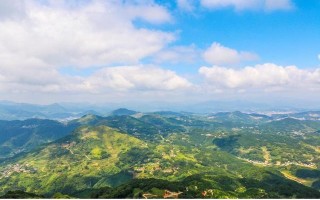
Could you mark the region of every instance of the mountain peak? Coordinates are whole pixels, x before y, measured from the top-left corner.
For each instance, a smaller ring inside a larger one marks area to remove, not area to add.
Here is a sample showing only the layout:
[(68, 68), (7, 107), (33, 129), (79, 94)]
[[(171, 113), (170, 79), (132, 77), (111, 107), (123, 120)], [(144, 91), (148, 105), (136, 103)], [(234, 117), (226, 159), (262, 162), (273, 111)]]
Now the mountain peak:
[(118, 116), (125, 115), (132, 115), (138, 113), (138, 112), (131, 110), (130, 110), (126, 108), (120, 108), (115, 110), (110, 114)]
[(91, 123), (96, 121), (101, 118), (100, 116), (93, 114), (87, 114), (78, 119), (76, 121), (82, 124), (91, 124)]

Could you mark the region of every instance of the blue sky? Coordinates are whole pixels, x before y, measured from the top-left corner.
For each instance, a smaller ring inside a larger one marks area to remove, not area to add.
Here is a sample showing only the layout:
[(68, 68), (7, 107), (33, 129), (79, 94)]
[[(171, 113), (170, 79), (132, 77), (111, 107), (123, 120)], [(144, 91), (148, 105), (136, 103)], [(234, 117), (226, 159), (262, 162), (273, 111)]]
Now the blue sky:
[(160, 100), (164, 102), (187, 102), (192, 103), (216, 100), (239, 100), (261, 102), (269, 102), (277, 99), (293, 103), (306, 103), (320, 97), (320, 21), (320, 1), (316, 0), (154, 0), (112, 0), (108, 1), (96, 0), (63, 0), (59, 1), (49, 0), (1, 0), (0, 5), (0, 99), (43, 104), (57, 102), (80, 102), (84, 101), (93, 103), (128, 102), (132, 101), (150, 103)]
[[(319, 60), (317, 56), (319, 52), (320, 38), (320, 1), (314, 0), (296, 0), (292, 2), (294, 8), (287, 10), (264, 11), (258, 10), (245, 10), (237, 11), (231, 6), (223, 8), (212, 9), (202, 8), (197, 2), (193, 11), (181, 11), (173, 1), (169, 5), (164, 1), (157, 1), (169, 8), (173, 14), (175, 19), (173, 23), (162, 26), (164, 30), (174, 31), (179, 30), (179, 39), (171, 45), (189, 45), (193, 44), (200, 48), (205, 49), (213, 42), (218, 42), (224, 45), (235, 49), (255, 52), (259, 55), (261, 63), (270, 62), (276, 63), (280, 65), (296, 65), (302, 68), (314, 68), (319, 66)], [(176, 68), (182, 72), (185, 72), (197, 70), (198, 65), (204, 63), (199, 61), (193, 64), (194, 67), (182, 68)]]
[[(319, 52), (320, 36), (320, 2), (316, 0), (292, 0), (292, 9), (284, 10), (265, 11), (257, 10), (242, 10), (238, 11), (232, 6), (212, 9), (208, 8), (203, 8), (198, 1), (191, 1), (194, 8), (190, 11), (179, 8), (177, 1), (171, 1), (157, 0), (156, 3), (165, 7), (173, 17), (172, 22), (163, 24), (152, 24), (138, 19), (133, 22), (136, 27), (143, 28), (156, 29), (171, 32), (177, 32), (178, 36), (177, 40), (167, 46), (189, 46), (193, 45), (200, 49), (206, 49), (214, 42), (218, 42), (226, 46), (234, 49), (254, 52), (259, 56), (258, 63), (264, 63), (269, 62), (276, 63), (280, 65), (296, 65), (302, 68), (315, 68), (319, 66), (319, 60), (317, 56)], [(174, 69), (180, 73), (193, 73), (197, 72), (199, 66), (207, 64), (202, 59), (198, 59), (193, 62), (181, 63), (186, 67), (182, 67), (178, 60), (176, 64), (168, 63), (163, 63), (163, 68)], [(87, 75), (92, 73), (92, 70), (76, 70), (71, 68), (63, 68), (61, 72), (72, 74)], [(153, 60), (148, 57), (141, 60), (146, 64), (153, 64)], [(254, 62), (246, 62), (242, 65), (256, 63)]]

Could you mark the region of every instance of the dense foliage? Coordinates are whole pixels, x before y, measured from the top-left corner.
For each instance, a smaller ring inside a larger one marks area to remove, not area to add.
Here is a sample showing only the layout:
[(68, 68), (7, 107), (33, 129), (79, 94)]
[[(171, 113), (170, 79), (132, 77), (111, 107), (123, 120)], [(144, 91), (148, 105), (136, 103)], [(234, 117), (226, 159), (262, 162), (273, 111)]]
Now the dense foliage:
[(6, 158), (14, 155), (18, 153), (30, 150), (42, 144), (48, 143), (68, 135), (78, 126), (75, 124), (65, 124), (55, 121), (51, 120), (39, 119), (29, 119), (22, 121), (0, 121), (0, 158)]
[[(12, 194), (16, 191), (23, 191), (53, 198), (158, 198), (170, 197), (189, 198), (320, 198), (320, 148), (320, 121), (313, 120), (281, 119), (258, 114), (247, 114), (238, 112), (203, 115), (170, 112), (140, 113), (121, 109), (111, 116), (105, 117), (90, 115), (63, 124), (58, 122), (48, 120), (14, 121), (1, 122), (8, 127), (6, 134), (0, 141), (10, 141), (15, 144), (13, 139), (3, 139), (9, 134), (11, 138), (22, 138), (18, 141), (23, 141), (23, 126), (29, 126), (31, 136), (40, 135), (48, 140), (35, 145), (16, 155), (0, 162), (0, 195)], [(38, 123), (38, 126), (30, 126)]]

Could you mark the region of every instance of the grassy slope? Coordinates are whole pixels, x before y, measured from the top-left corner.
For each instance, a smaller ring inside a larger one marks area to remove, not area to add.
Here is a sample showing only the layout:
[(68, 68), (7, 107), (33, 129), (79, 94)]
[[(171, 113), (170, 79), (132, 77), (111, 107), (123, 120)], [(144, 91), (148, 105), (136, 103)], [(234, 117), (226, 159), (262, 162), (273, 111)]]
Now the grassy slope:
[[(115, 130), (104, 126), (97, 127), (84, 127), (79, 130), (78, 133), (60, 140), (51, 144), (40, 150), (36, 150), (16, 158), (11, 162), (16, 163), (26, 169), (31, 169), (32, 172), (16, 172), (13, 167), (9, 168), (12, 172), (8, 178), (4, 177), (0, 178), (0, 184), (4, 186), (0, 188), (2, 192), (8, 189), (21, 189), (38, 193), (52, 193), (58, 191), (62, 191), (68, 193), (76, 190), (94, 186), (97, 181), (97, 177), (107, 177), (121, 172), (121, 169), (115, 165), (118, 160), (118, 153), (125, 152), (134, 147), (141, 147), (146, 146), (144, 142), (128, 135), (122, 134)], [(8, 167), (2, 167), (2, 171), (7, 170), (8, 172)]]
[[(135, 181), (119, 186), (133, 178), (153, 180), (153, 184), (160, 183), (159, 179), (164, 180), (166, 184), (177, 184), (184, 188), (191, 186), (206, 185), (205, 179), (210, 182), (208, 187), (202, 187), (201, 191), (214, 189), (217, 196), (211, 195), (212, 198), (221, 197), (253, 197), (257, 195), (263, 197), (319, 197), (317, 192), (287, 179), (298, 180), (288, 174), (294, 175), (295, 171), (287, 167), (281, 167), (254, 165), (239, 159), (235, 156), (264, 161), (267, 159), (270, 163), (274, 163), (278, 160), (317, 159), (316, 144), (312, 143), (318, 135), (306, 135), (302, 143), (297, 142), (301, 137), (291, 137), (289, 133), (282, 134), (274, 133), (273, 130), (280, 130), (286, 126), (282, 123), (271, 123), (263, 134), (256, 134), (257, 129), (252, 129), (241, 130), (240, 126), (231, 128), (226, 125), (203, 118), (190, 119), (181, 117), (177, 118), (168, 118), (149, 116), (138, 119), (126, 116), (103, 118), (95, 116), (87, 116), (80, 121), (84, 124), (98, 125), (93, 127), (84, 125), (75, 134), (54, 142), (43, 148), (14, 158), (11, 162), (19, 164), (19, 170), (14, 166), (8, 167), (8, 162), (0, 167), (1, 172), (7, 171), (11, 172), (8, 177), (0, 177), (0, 193), (10, 190), (19, 189), (40, 194), (52, 195), (57, 192), (75, 195), (84, 190), (88, 198), (95, 191), (99, 191), (98, 196), (107, 197), (117, 197), (121, 187), (135, 188), (135, 193), (129, 192), (122, 194), (128, 197), (140, 197), (147, 192), (152, 193), (162, 194), (165, 188), (155, 188), (135, 187)], [(220, 147), (222, 151), (211, 141), (220, 138), (228, 138), (230, 134), (237, 134), (241, 136)], [(112, 189), (113, 196), (108, 196), (98, 188), (107, 186), (117, 187)], [(189, 185), (186, 181), (197, 174), (209, 174), (201, 175), (194, 185)], [(200, 190), (193, 193), (186, 191), (181, 195), (192, 195), (200, 198)], [(135, 137), (120, 132), (104, 125), (110, 125), (135, 136)], [(301, 126), (294, 126), (289, 131), (294, 131)], [(303, 129), (314, 130), (303, 124)], [(308, 186), (317, 179), (308, 180)], [(236, 184), (236, 188), (229, 188), (230, 184)], [(172, 126), (178, 132), (171, 131)], [(173, 126), (176, 122), (180, 126)], [(298, 145), (300, 150), (294, 149)], [(282, 170), (284, 175), (277, 171)]]
[(18, 121), (20, 120), (10, 121), (6, 121), (0, 120), (0, 158), (5, 158), (13, 156), (19, 152), (28, 151), (42, 144), (48, 143), (63, 137), (69, 134), (76, 128), (77, 124), (64, 124), (53, 120), (37, 119), (27, 119), (29, 120)]
[[(196, 138), (186, 136), (186, 142), (182, 143), (178, 140), (179, 134), (174, 134), (158, 143), (149, 143), (128, 135), (121, 133), (114, 129), (104, 126), (91, 127), (85, 126), (80, 129), (73, 135), (55, 142), (40, 150), (31, 152), (12, 161), (18, 164), (30, 172), (12, 172), (9, 177), (0, 178), (0, 184), (4, 186), (0, 188), (2, 193), (8, 190), (19, 189), (39, 194), (52, 195), (57, 192), (76, 195), (78, 191), (90, 188), (99, 188), (107, 186), (116, 186), (126, 182), (133, 178), (140, 179), (148, 179), (153, 178), (176, 182), (180, 188), (194, 188), (199, 187), (199, 191), (183, 191), (186, 198), (191, 196), (200, 197), (200, 193), (206, 190), (214, 190), (216, 194), (209, 197), (252, 197), (261, 193), (262, 197), (293, 197), (297, 195), (308, 197), (319, 194), (310, 192), (310, 189), (286, 179), (278, 172), (254, 166), (225, 152), (217, 151), (211, 143), (205, 143), (201, 146), (194, 146), (193, 142)], [(134, 180), (113, 190), (114, 196), (104, 196), (108, 197), (122, 197), (120, 191), (122, 187), (135, 187), (136, 195), (140, 196), (147, 192), (160, 194), (171, 185), (166, 188), (166, 184), (159, 188), (150, 188), (142, 185), (136, 188)], [(291, 186), (298, 189), (291, 193), (282, 193), (279, 186), (288, 190)], [(131, 197), (133, 193), (126, 190), (126, 196)], [(162, 182), (152, 179), (155, 186)], [(3, 166), (1, 170), (9, 170)], [(204, 174), (198, 176), (195, 174)]]

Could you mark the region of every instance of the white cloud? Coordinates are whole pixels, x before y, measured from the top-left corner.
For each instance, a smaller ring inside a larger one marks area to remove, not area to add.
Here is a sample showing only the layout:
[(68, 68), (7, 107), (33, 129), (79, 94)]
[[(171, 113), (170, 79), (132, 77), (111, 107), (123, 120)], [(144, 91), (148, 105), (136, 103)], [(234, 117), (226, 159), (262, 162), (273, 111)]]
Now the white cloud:
[(318, 58), (320, 61), (320, 55), (319, 53)]
[(195, 0), (177, 0), (177, 4), (179, 8), (186, 11), (190, 11), (194, 10), (195, 6)]
[(1, 0), (0, 3), (0, 20), (3, 19), (18, 19), (24, 16), (25, 16), (25, 5), (24, 0)]
[(91, 91), (98, 91), (102, 92), (106, 89), (121, 90), (171, 90), (184, 89), (190, 87), (192, 84), (187, 80), (179, 76), (174, 72), (172, 71), (154, 67), (136, 66), (124, 66), (120, 67), (110, 67), (102, 69), (98, 71), (91, 76), (85, 80), (83, 84)]
[[(167, 10), (150, 0), (142, 1), (119, 1), (115, 0), (105, 1), (44, 1), (2, 0), (0, 6), (0, 96), (6, 98), (14, 94), (20, 94), (30, 100), (35, 95), (40, 93), (44, 97), (54, 95), (81, 94), (85, 97), (89, 93), (102, 94), (107, 91), (128, 91), (135, 90), (174, 91), (191, 86), (189, 82), (172, 71), (154, 67), (130, 66), (139, 64), (140, 60), (150, 56), (162, 50), (171, 42), (175, 40), (175, 34), (158, 30), (154, 28), (138, 28), (133, 24), (136, 19), (142, 20), (152, 24), (170, 23), (172, 18)], [(82, 77), (74, 75), (63, 75), (59, 69), (65, 66), (77, 68), (93, 68), (92, 75), (88, 74)], [(101, 66), (116, 66), (123, 64), (131, 65), (127, 67), (121, 67), (101, 68)], [(110, 92), (110, 96), (115, 93)]]
[[(200, 57), (201, 51), (195, 46), (167, 46), (177, 38), (174, 33), (158, 30), (156, 25), (151, 28), (139, 28), (134, 25), (134, 21), (138, 19), (152, 24), (171, 23), (172, 17), (165, 8), (156, 4), (151, 0), (137, 1), (120, 1), (116, 0), (104, 1), (63, 1), (50, 0), (45, 4), (38, 3), (45, 1), (1, 0), (0, 8), (0, 97), (21, 101), (23, 95), (25, 100), (32, 101), (45, 99), (41, 102), (53, 101), (56, 94), (56, 101), (63, 101), (71, 95), (80, 95), (81, 99), (67, 99), (70, 101), (75, 100), (98, 99), (103, 96), (115, 101), (130, 96), (154, 99), (166, 98), (169, 102), (173, 96), (178, 99), (189, 100), (193, 98), (208, 98), (205, 89), (209, 86), (224, 95), (225, 89), (235, 89), (242, 91), (252, 88), (268, 89), (277, 87), (286, 88), (290, 87), (294, 88), (307, 85), (311, 88), (319, 88), (320, 69), (311, 71), (303, 70), (293, 67), (284, 67), (268, 64), (236, 70), (222, 67), (201, 67), (198, 72), (205, 78), (205, 85), (196, 85), (173, 71), (150, 66), (139, 65), (142, 59), (150, 58), (159, 63), (173, 63), (192, 62)], [(202, 55), (208, 63), (215, 65), (229, 65), (256, 59), (256, 55), (249, 52), (238, 51), (224, 46), (218, 43), (214, 43)], [(217, 7), (234, 6), (237, 10), (256, 8), (252, 0), (226, 1), (212, 1), (208, 7)], [(59, 69), (64, 66), (79, 68), (93, 68), (92, 73), (85, 76), (67, 75), (61, 74)], [(288, 4), (269, 0), (264, 2), (263, 9), (267, 10), (284, 9)], [(181, 9), (190, 10), (194, 9), (195, 1), (191, 0), (178, 0)], [(194, 78), (189, 78), (198, 82), (198, 77)]]
[(265, 0), (265, 8), (267, 11), (280, 10), (289, 10), (293, 8), (294, 7), (292, 2), (290, 1), (292, 0)]
[(96, 94), (102, 94), (106, 92), (115, 93), (113, 92), (121, 91), (126, 93), (132, 91), (139, 93), (139, 91), (173, 91), (186, 89), (191, 87), (192, 85), (188, 80), (178, 75), (173, 71), (150, 66), (130, 66), (106, 67), (95, 71), (92, 75), (85, 77), (61, 75), (56, 69), (50, 68), (36, 60), (30, 59), (25, 65), (27, 70), (16, 71), (10, 67), (6, 68), (1, 68), (0, 79), (0, 93), (27, 93), (31, 94), (42, 93), (61, 93)]
[(174, 63), (191, 63), (195, 61), (200, 58), (201, 58), (200, 54), (200, 50), (194, 45), (189, 45), (191, 46), (175, 46), (168, 48), (165, 49), (159, 52), (154, 55), (153, 60), (157, 63), (167, 63), (165, 62)]
[(259, 6), (260, 2), (256, 0), (201, 0), (201, 5), (208, 8), (217, 8), (228, 7), (232, 6), (233, 7), (237, 10), (252, 9)]
[(44, 92), (56, 92), (71, 91), (74, 84), (78, 84), (77, 81), (82, 81), (78, 77), (74, 77), (64, 76), (59, 73), (57, 69), (51, 66), (36, 58), (30, 57), (19, 57), (19, 59), (22, 59), (24, 63), (23, 64), (14, 56), (10, 54), (5, 55), (1, 54), (0, 57), (1, 62), (0, 71), (1, 76), (0, 77), (0, 94), (2, 93), (6, 94), (13, 93), (28, 93), (32, 99), (33, 93)]
[[(162, 7), (155, 4), (130, 4), (119, 1), (95, 1), (70, 8), (66, 1), (49, 1), (49, 5), (38, 4), (38, 1), (21, 1), (25, 6), (18, 6), (21, 2), (13, 0), (6, 6), (11, 8), (12, 12), (9, 12), (0, 18), (0, 55), (5, 54), (11, 54), (21, 61), (21, 66), (23, 65), (25, 57), (38, 59), (49, 65), (60, 66), (71, 66), (88, 67), (96, 65), (103, 65), (115, 63), (138, 63), (141, 59), (151, 55), (160, 50), (175, 38), (174, 34), (166, 32), (144, 28), (136, 28), (132, 22), (138, 18), (153, 23), (162, 23), (171, 21), (171, 17), (167, 10)], [(21, 9), (26, 14), (18, 19), (12, 15), (19, 15)], [(51, 5), (50, 2), (56, 2)]]
[(201, 5), (204, 7), (214, 9), (228, 7), (234, 7), (236, 11), (237, 10), (248, 10), (246, 9), (253, 10), (264, 10), (268, 11), (279, 10), (287, 10), (292, 8), (293, 7), (293, 3), (289, 0), (201, 0)]
[(133, 3), (135, 4), (125, 4), (125, 6), (120, 5), (119, 11), (120, 10), (124, 10), (121, 12), (123, 12), (128, 16), (133, 19), (138, 18), (142, 19), (151, 23), (159, 24), (172, 21), (172, 18), (168, 11), (163, 7), (153, 3), (139, 4)]
[(203, 54), (203, 57), (205, 60), (207, 62), (214, 65), (221, 65), (236, 64), (241, 62), (242, 61), (248, 61), (255, 60), (259, 57), (253, 53), (243, 51), (239, 52), (238, 51), (221, 45), (222, 44), (217, 43), (213, 43)]
[(310, 70), (299, 69), (295, 66), (280, 66), (273, 64), (268, 63), (261, 65), (257, 65), (253, 67), (247, 67), (240, 69), (236, 70), (231, 68), (220, 67), (216, 66), (212, 67), (200, 67), (199, 72), (205, 79), (207, 85), (213, 88), (228, 89), (240, 89), (244, 90), (257, 89), (279, 89), (283, 90), (290, 89), (296, 89), (297, 92), (299, 88), (304, 90), (311, 89), (320, 89), (320, 69)]

